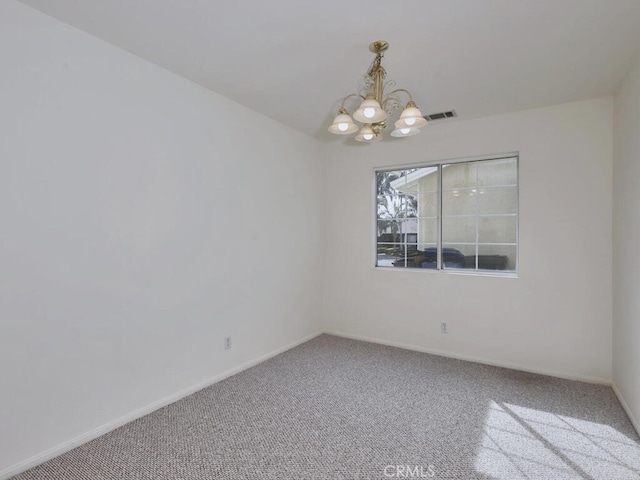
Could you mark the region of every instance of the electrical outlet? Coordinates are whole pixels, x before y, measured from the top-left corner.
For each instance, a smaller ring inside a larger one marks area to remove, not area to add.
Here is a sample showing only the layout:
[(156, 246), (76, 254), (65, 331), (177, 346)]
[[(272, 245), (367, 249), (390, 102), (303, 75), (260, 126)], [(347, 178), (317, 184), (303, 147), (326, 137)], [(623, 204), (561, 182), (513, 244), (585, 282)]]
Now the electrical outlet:
[(230, 349), (231, 347), (231, 337), (229, 336), (224, 338), (224, 349)]
[(441, 333), (443, 334), (447, 334), (448, 332), (448, 326), (447, 322), (441, 322)]

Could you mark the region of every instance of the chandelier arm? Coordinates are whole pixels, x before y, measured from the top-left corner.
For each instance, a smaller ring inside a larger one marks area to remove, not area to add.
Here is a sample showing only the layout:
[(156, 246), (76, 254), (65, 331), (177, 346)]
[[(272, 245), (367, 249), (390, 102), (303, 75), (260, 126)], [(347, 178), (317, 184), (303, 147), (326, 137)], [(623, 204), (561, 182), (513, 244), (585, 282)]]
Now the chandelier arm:
[(410, 103), (411, 102), (413, 102), (413, 98), (411, 93), (408, 90), (404, 89), (397, 89), (388, 93), (387, 96), (388, 97), (396, 93), (402, 92), (408, 95)]
[(362, 95), (357, 93), (353, 93), (344, 97), (341, 103), (341, 109), (344, 109), (345, 102), (350, 98), (353, 97), (359, 97), (364, 100), (365, 100), (365, 97)]
[(390, 94), (386, 96), (382, 104), (382, 108), (386, 111), (388, 102), (395, 102), (398, 106), (398, 107), (402, 105), (402, 104), (398, 98), (390, 95), (395, 92), (391, 92)]

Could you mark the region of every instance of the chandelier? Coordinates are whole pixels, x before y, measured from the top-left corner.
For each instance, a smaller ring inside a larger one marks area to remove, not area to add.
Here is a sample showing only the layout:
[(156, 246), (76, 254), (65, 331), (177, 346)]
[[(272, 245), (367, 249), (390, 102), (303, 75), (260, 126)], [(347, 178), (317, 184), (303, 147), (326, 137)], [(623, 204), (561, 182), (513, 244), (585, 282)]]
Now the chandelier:
[(367, 92), (365, 97), (359, 93), (353, 93), (343, 97), (339, 111), (328, 131), (332, 133), (341, 135), (352, 134), (360, 128), (353, 120), (345, 107), (347, 100), (358, 97), (363, 100), (353, 114), (353, 118), (364, 125), (354, 139), (361, 142), (374, 142), (381, 139), (383, 130), (388, 126), (389, 117), (397, 110), (403, 106), (400, 96), (408, 96), (408, 101), (398, 120), (394, 124), (395, 128), (390, 135), (394, 137), (405, 137), (414, 135), (420, 132), (420, 128), (428, 123), (416, 105), (410, 92), (404, 89), (396, 89), (385, 94), (384, 88), (393, 88), (395, 84), (394, 80), (385, 81), (386, 71), (381, 64), (385, 52), (389, 47), (389, 43), (383, 40), (374, 42), (369, 45), (369, 50), (376, 55), (365, 77), (365, 84), (363, 90)]

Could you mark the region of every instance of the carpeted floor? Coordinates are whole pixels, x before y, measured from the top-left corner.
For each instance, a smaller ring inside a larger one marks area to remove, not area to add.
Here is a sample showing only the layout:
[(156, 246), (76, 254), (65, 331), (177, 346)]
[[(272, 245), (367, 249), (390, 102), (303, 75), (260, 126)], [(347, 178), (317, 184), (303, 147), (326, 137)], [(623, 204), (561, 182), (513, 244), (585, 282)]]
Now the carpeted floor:
[(640, 440), (610, 388), (530, 374), (324, 335), (129, 424), (20, 475), (14, 479), (96, 480), (101, 479), (144, 480), (273, 479), (377, 479), (402, 478), (538, 480), (603, 479), (619, 480), (640, 479)]

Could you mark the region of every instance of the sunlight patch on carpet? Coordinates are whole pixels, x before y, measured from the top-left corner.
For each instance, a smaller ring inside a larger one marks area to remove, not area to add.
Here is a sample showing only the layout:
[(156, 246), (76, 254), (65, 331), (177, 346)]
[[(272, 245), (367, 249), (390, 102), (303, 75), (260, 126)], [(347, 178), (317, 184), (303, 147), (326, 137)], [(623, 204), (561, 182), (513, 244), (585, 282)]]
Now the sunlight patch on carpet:
[(640, 479), (640, 448), (634, 441), (610, 426), (567, 416), (506, 403), (491, 401), (481, 444), (476, 456), (475, 468), (479, 472), (501, 480), (510, 480), (514, 478), (539, 478), (564, 480), (613, 478), (622, 479)]

